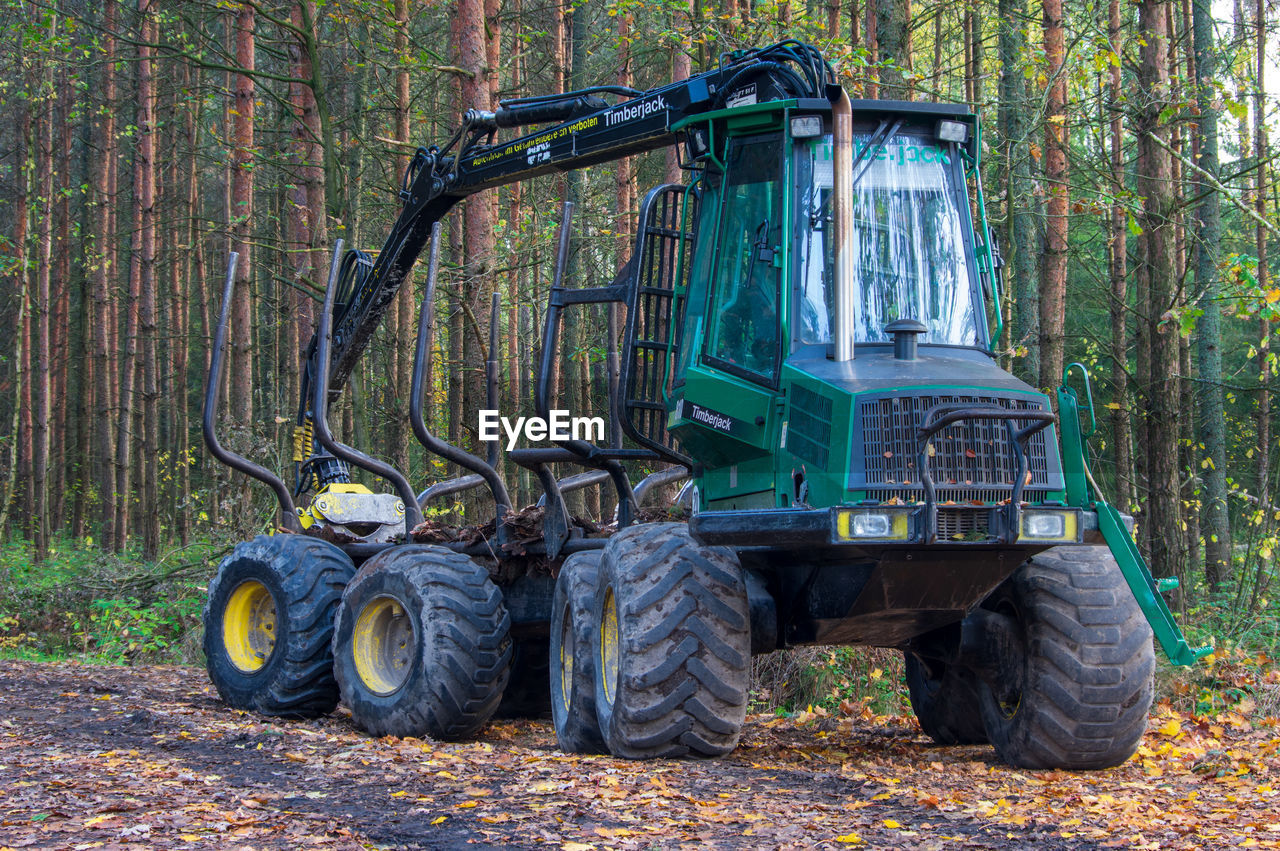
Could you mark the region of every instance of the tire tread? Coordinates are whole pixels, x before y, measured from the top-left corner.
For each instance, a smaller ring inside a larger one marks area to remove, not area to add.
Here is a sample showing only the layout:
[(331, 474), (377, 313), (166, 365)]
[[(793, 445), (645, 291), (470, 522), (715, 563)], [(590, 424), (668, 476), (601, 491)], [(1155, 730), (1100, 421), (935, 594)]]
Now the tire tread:
[(1023, 618), (1028, 654), (1022, 705), (1010, 720), (1002, 717), (988, 688), (982, 689), (982, 715), (1000, 758), (1020, 768), (1100, 769), (1120, 765), (1133, 754), (1145, 730), (1153, 693), (1154, 655), (1150, 628), (1110, 553), (1103, 546), (1050, 549), (1027, 562), (1008, 581), (1002, 593), (1027, 614)]
[[(601, 585), (612, 581), (620, 610), (620, 642), (623, 655), (613, 707), (600, 710), (601, 729), (612, 754), (629, 758), (648, 758), (692, 755), (713, 757), (727, 754), (736, 747), (745, 717), (750, 675), (750, 624), (744, 578), (735, 553), (725, 547), (706, 547), (693, 540), (685, 523), (654, 523), (628, 527), (609, 540), (601, 562)], [(603, 704), (602, 686), (597, 686), (597, 707)], [(597, 610), (603, 606), (603, 589), (597, 596)]]

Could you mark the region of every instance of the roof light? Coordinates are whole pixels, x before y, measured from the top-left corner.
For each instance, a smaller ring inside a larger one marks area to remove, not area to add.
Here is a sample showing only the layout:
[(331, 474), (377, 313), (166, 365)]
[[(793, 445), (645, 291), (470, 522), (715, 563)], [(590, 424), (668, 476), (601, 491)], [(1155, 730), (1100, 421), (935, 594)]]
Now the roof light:
[(820, 116), (814, 115), (791, 117), (790, 128), (792, 137), (798, 139), (816, 137), (822, 135), (822, 121)]
[(942, 141), (963, 144), (967, 142), (969, 138), (969, 125), (963, 122), (946, 120), (939, 121), (937, 133), (938, 138)]

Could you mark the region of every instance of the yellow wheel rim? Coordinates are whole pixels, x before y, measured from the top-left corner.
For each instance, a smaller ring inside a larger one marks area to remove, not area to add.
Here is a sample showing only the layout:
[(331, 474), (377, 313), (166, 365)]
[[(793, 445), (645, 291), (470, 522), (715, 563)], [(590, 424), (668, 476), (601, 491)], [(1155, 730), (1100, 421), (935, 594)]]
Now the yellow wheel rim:
[(223, 612), (222, 623), (223, 642), (230, 660), (237, 669), (245, 673), (255, 673), (264, 667), (274, 651), (276, 640), (277, 614), (274, 598), (264, 584), (255, 580), (245, 580), (233, 589)]
[(600, 645), (600, 667), (605, 699), (608, 704), (613, 705), (617, 684), (619, 665), (619, 623), (616, 600), (611, 586), (606, 591), (604, 601)]
[(574, 663), (575, 643), (572, 620), (571, 608), (566, 607), (563, 614), (561, 629), (560, 654), (560, 678), (559, 687), (563, 706), (567, 709), (570, 705), (570, 695), (574, 670)]
[(376, 695), (388, 695), (395, 692), (405, 683), (411, 670), (416, 644), (414, 626), (403, 604), (393, 597), (380, 596), (366, 604), (360, 613), (355, 624), (352, 645), (357, 674), (368, 689)]

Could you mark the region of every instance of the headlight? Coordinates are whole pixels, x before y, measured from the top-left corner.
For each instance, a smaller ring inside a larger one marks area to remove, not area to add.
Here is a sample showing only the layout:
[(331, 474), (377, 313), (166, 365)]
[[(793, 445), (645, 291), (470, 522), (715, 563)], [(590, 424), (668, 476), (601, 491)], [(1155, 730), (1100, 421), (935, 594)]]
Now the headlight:
[(1078, 539), (1078, 530), (1077, 513), (1069, 510), (1036, 510), (1023, 512), (1020, 533), (1020, 540), (1061, 541), (1074, 541)]
[(909, 536), (909, 512), (901, 510), (865, 509), (842, 509), (837, 512), (836, 523), (837, 539), (843, 541), (906, 541)]

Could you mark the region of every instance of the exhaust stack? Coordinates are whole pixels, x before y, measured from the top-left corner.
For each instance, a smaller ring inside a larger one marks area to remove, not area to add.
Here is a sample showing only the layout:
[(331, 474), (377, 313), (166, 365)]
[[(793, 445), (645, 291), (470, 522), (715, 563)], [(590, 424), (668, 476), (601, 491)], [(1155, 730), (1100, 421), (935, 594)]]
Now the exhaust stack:
[(834, 359), (837, 363), (854, 359), (854, 303), (851, 250), (852, 240), (852, 108), (847, 93), (840, 87), (838, 96), (833, 103), (833, 227), (836, 285), (834, 327)]

